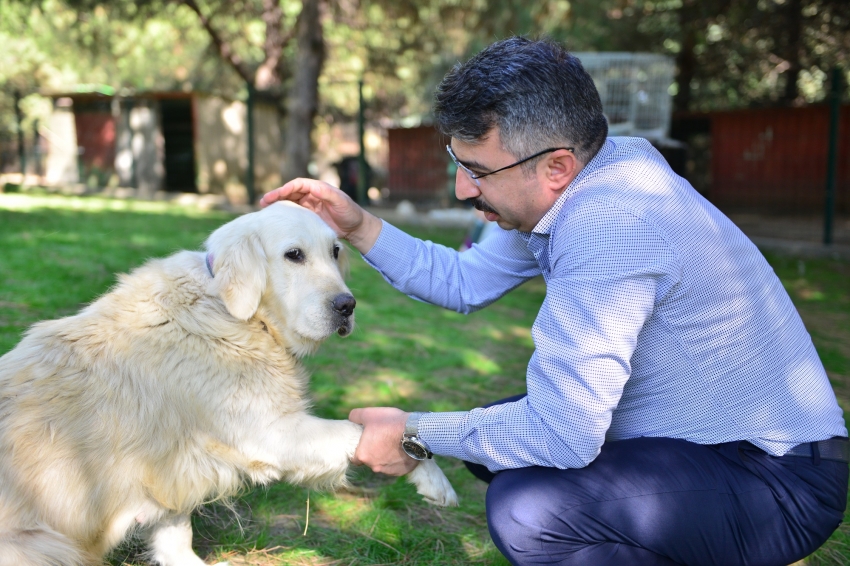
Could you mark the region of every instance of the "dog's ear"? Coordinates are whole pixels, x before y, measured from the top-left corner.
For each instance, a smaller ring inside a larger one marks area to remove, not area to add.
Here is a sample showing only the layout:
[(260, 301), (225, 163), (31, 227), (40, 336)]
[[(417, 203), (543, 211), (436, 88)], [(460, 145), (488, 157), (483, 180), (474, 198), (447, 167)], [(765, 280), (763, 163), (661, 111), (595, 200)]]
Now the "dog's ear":
[(211, 290), (220, 296), (231, 315), (240, 320), (249, 320), (257, 310), (266, 287), (267, 277), (267, 258), (263, 247), (257, 235), (252, 233), (231, 233), (216, 231), (207, 242), (209, 252), (208, 261), (211, 266), (213, 275)]

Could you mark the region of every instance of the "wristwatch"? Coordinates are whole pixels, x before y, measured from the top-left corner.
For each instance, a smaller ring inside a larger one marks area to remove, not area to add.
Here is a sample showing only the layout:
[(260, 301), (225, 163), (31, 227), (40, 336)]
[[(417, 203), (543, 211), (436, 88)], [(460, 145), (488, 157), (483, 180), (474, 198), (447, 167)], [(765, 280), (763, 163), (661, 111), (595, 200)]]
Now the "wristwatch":
[(432, 459), (433, 455), (426, 443), (418, 436), (418, 422), (421, 416), (426, 413), (420, 412), (412, 412), (409, 416), (406, 422), (405, 428), (401, 442), (402, 448), (407, 455), (416, 460)]

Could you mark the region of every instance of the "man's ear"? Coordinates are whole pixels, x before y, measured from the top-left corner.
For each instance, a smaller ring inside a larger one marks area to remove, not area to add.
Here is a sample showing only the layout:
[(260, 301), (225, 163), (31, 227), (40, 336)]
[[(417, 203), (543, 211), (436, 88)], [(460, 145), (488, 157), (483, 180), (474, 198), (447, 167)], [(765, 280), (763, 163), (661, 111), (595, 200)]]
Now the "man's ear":
[(256, 313), (267, 283), (267, 258), (261, 242), (256, 234), (234, 233), (225, 229), (217, 231), (210, 237), (206, 244), (211, 256), (213, 279), (210, 289), (221, 298), (230, 314), (240, 320), (246, 321)]
[(582, 164), (574, 154), (574, 153), (565, 149), (561, 149), (551, 153), (545, 161), (545, 173), (547, 186), (552, 189), (557, 191), (561, 191), (569, 185), (582, 169)]

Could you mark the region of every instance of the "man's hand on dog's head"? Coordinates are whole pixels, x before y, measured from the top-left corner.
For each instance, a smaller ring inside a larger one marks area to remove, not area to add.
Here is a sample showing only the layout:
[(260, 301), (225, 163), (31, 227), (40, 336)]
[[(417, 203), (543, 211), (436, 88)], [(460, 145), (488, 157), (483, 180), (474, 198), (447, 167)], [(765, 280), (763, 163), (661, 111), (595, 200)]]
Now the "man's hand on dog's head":
[(404, 475), (412, 471), (417, 465), (419, 461), (413, 459), (404, 452), (401, 446), (401, 441), (409, 413), (403, 411), (399, 409), (387, 407), (355, 408), (349, 413), (349, 420), (355, 423), (363, 425), (364, 429), (359, 444), (351, 461), (356, 465), (366, 465), (376, 472), (394, 476)]
[(261, 206), (265, 207), (277, 201), (288, 200), (296, 203), (315, 212), (341, 237), (346, 239), (363, 254), (367, 253), (375, 243), (382, 229), (382, 223), (380, 219), (362, 209), (347, 195), (332, 185), (313, 179), (297, 178), (265, 194), (260, 201)]

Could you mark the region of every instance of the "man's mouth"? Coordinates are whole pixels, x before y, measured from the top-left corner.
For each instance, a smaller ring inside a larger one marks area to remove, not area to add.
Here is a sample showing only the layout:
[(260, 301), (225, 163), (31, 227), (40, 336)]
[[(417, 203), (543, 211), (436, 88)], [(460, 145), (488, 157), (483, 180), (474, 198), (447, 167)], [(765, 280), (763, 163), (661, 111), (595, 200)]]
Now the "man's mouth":
[(484, 213), (486, 218), (491, 222), (494, 218), (492, 217), (498, 216), (498, 212), (488, 205), (486, 202), (479, 198), (471, 199), (471, 203), (474, 208)]

